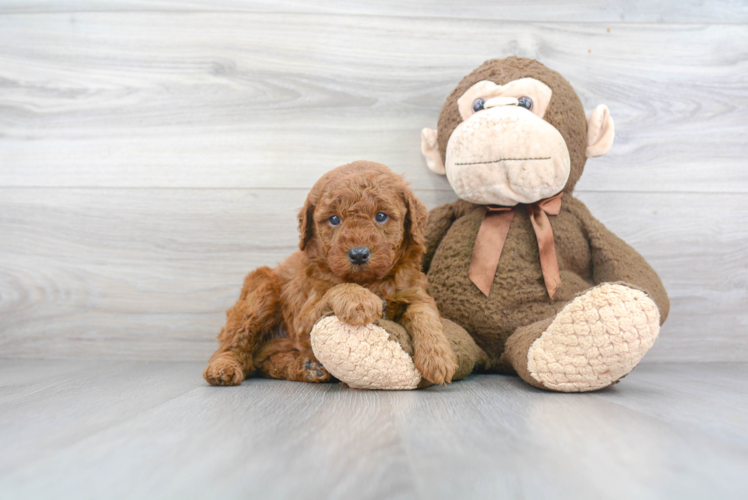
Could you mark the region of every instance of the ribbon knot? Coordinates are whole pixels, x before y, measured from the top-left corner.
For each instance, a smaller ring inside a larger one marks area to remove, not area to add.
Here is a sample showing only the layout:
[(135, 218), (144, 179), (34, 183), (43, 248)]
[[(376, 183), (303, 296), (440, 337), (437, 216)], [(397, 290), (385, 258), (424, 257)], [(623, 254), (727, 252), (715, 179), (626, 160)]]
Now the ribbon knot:
[[(469, 270), (469, 276), (471, 280), (481, 291), (484, 295), (489, 296), (500, 258), (515, 212), (516, 207), (501, 207), (487, 206), (486, 211), (477, 236)], [(559, 267), (555, 251), (554, 237), (548, 215), (559, 215), (561, 207), (562, 192), (554, 196), (532, 204), (524, 205), (528, 211), (538, 243), (541, 267), (546, 288), (552, 300), (561, 283)]]

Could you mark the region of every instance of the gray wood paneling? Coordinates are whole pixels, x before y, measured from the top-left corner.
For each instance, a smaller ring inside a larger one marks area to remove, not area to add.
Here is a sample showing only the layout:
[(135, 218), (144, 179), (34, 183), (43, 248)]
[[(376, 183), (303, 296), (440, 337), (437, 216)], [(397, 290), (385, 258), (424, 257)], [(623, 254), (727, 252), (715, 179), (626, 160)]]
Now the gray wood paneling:
[[(146, 189), (12, 189), (0, 189), (0, 318), (0, 353), (28, 357), (51, 356), (89, 356), (206, 359), (214, 348), (215, 336), (223, 323), (223, 311), (235, 301), (246, 272), (263, 265), (274, 265), (297, 248), (296, 214), (306, 196), (306, 190)], [(451, 200), (450, 192), (424, 192), (422, 197), (433, 205)]]
[(359, 158), (380, 161), (405, 174), (429, 207), (455, 199), (447, 182), (426, 170), (419, 153), (420, 128), (434, 125), (444, 98), (462, 76), (485, 59), (510, 55), (533, 56), (570, 79), (589, 111), (598, 103), (608, 103), (616, 122), (616, 142), (610, 156), (590, 161), (577, 191), (596, 216), (645, 255), (662, 277), (674, 303), (671, 316), (647, 361), (748, 360), (748, 259), (748, 202), (748, 4), (726, 0), (710, 2), (501, 2), (318, 2), (122, 0), (113, 2), (0, 0), (0, 354), (32, 358), (48, 356), (204, 359), (214, 347), (214, 338), (247, 270), (276, 263), (295, 249), (295, 213), (312, 183), (327, 169)]
[(465, 0), (458, 2), (447, 0), (413, 0), (403, 1), (389, 0), (370, 2), (351, 0), (316, 0), (312, 2), (292, 0), (108, 0), (1, 0), (0, 13), (111, 11), (199, 12), (204, 11), (271, 12), (331, 14), (337, 15), (400, 16), (425, 18), (436, 17), (451, 19), (484, 19), (522, 21), (576, 22), (699, 23), (744, 23), (748, 21), (748, 6), (739, 0), (687, 0), (683, 1), (609, 0), (592, 1), (586, 0), (564, 1), (548, 0), (487, 2), (483, 0)]
[(406, 392), (359, 391), (331, 384), (318, 385), (253, 379), (233, 388), (210, 388), (201, 378), (202, 363), (86, 362), (0, 360), (0, 492), (6, 498), (248, 498), (493, 498), (562, 499), (701, 498), (744, 499), (747, 493), (748, 443), (747, 369), (745, 364), (642, 365), (616, 386), (591, 394), (554, 394), (532, 388), (512, 376), (473, 376), (449, 386)]
[(748, 192), (746, 124), (748, 120), (748, 27), (744, 25), (689, 25), (569, 23), (535, 23), (358, 16), (228, 13), (116, 13), (0, 15), (0, 138), (0, 186), (195, 187), (309, 187), (327, 169), (360, 158), (380, 161), (404, 172), (418, 188), (449, 189), (445, 181), (427, 171), (420, 156), (420, 128), (434, 125), (445, 97), (462, 76), (488, 58), (515, 54), (537, 58), (563, 74), (574, 84), (588, 109), (607, 102), (616, 121), (617, 142), (610, 156), (592, 161), (579, 189), (591, 190)]
[[(275, 264), (295, 250), (297, 243), (296, 214), (306, 195), (306, 189), (26, 189), (0, 188), (0, 267), (0, 350), (10, 356), (124, 357), (154, 359), (207, 359), (215, 346), (214, 336), (223, 324), (223, 311), (237, 298), (243, 276), (254, 267)], [(743, 194), (581, 192), (579, 196), (602, 222), (640, 251), (659, 272), (672, 298), (672, 313), (647, 361), (748, 361), (748, 340), (743, 331), (748, 319), (745, 291), (748, 281), (748, 215)], [(452, 193), (442, 191), (416, 191), (430, 207), (455, 199)]]

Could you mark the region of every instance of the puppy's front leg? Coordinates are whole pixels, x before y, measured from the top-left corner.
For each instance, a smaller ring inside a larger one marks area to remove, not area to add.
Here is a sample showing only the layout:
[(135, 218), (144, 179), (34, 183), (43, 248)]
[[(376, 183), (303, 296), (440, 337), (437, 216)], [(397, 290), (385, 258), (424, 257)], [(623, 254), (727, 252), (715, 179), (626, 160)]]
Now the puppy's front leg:
[(240, 297), (236, 304), (227, 311), (227, 322), (218, 336), (219, 348), (212, 356), (203, 374), (206, 381), (213, 385), (238, 385), (254, 371), (253, 356), (262, 341), (262, 335), (272, 329), (280, 320), (280, 286), (277, 276), (270, 268), (262, 267), (252, 272), (246, 277)]
[(451, 382), (454, 375), (458, 368), (457, 358), (444, 333), (438, 310), (433, 299), (424, 293), (419, 293), (417, 299), (410, 302), (403, 316), (402, 323), (411, 335), (413, 343), (414, 353), (413, 359), (416, 366), (426, 380), (439, 385)]
[(351, 283), (344, 283), (333, 287), (326, 292), (320, 304), (320, 317), (324, 315), (325, 309), (330, 310), (343, 322), (355, 326), (371, 323), (382, 317), (383, 309), (382, 299), (369, 290), (359, 285)]

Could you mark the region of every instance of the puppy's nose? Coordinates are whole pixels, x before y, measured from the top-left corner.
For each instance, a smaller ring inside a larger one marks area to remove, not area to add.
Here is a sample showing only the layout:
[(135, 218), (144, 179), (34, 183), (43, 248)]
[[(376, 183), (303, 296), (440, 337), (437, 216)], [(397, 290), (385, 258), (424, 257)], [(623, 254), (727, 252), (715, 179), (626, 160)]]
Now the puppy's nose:
[(366, 247), (356, 247), (348, 250), (348, 257), (350, 261), (354, 264), (359, 265), (366, 263), (369, 259), (371, 255), (370, 249)]

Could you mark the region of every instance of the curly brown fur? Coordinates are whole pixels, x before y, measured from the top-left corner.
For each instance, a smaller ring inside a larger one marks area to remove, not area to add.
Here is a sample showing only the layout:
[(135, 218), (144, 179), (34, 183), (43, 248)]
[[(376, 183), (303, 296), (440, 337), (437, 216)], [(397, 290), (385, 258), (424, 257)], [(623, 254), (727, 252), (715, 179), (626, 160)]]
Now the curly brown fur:
[[(424, 250), (424, 231), (428, 215), (426, 208), (411, 192), (402, 178), (381, 164), (359, 161), (334, 169), (326, 174), (315, 184), (299, 214), (300, 249), (274, 269), (259, 268), (248, 275), (238, 302), (227, 312), (227, 322), (218, 337), (220, 347), (212, 357), (204, 373), (205, 380), (214, 385), (235, 385), (253, 374), (267, 377), (310, 382), (322, 382), (332, 379), (311, 352), (310, 333), (315, 323), (324, 316), (335, 313), (342, 321), (355, 325), (372, 322), (381, 317), (385, 300), (388, 311), (402, 311), (396, 318), (408, 331), (413, 339), (415, 364), (425, 379), (438, 384), (449, 383), (458, 367), (455, 355), (444, 333), (435, 301), (425, 293), (426, 279), (419, 266)], [(362, 266), (352, 263), (347, 254), (353, 247), (368, 247), (372, 254)], [(378, 212), (385, 213), (389, 218), (383, 223), (374, 220)], [(334, 227), (329, 220), (335, 214), (342, 221)]]

